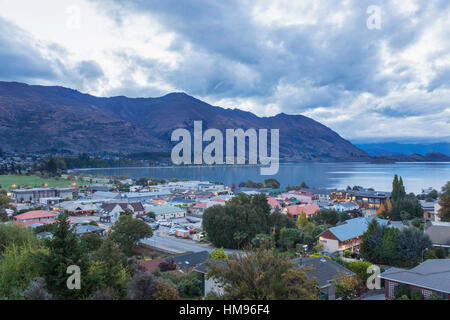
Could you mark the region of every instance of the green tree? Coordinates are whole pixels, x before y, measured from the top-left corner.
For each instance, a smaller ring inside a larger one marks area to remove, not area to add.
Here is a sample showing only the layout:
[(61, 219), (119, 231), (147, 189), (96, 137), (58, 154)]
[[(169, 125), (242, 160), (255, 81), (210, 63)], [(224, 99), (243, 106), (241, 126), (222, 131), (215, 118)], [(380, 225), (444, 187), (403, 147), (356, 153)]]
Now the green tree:
[[(408, 219), (416, 217), (423, 218), (423, 210), (417, 198), (408, 196), (401, 199), (395, 200), (392, 201), (392, 209), (384, 215), (388, 215), (392, 220), (396, 221), (400, 221), (406, 217)], [(405, 216), (406, 212), (409, 216)], [(402, 217), (403, 212), (404, 216)]]
[(395, 228), (382, 227), (383, 231), (382, 241), (376, 244), (375, 251), (376, 261), (374, 262), (387, 264), (392, 265), (396, 264), (398, 258), (397, 255), (397, 238), (399, 230)]
[(346, 268), (355, 273), (363, 283), (367, 283), (367, 279), (369, 278), (371, 274), (367, 273), (368, 268), (373, 264), (371, 263), (366, 261), (362, 261), (356, 260), (355, 261), (351, 261), (346, 264)]
[(274, 242), (273, 233), (272, 235), (266, 234), (257, 234), (252, 240), (251, 242), (254, 247), (257, 248), (261, 248), (261, 247), (265, 248), (269, 248), (274, 246)]
[(376, 254), (376, 247), (381, 241), (383, 237), (383, 229), (378, 223), (377, 219), (372, 219), (372, 221), (370, 222), (366, 231), (362, 237), (362, 241), (360, 247), (360, 251), (365, 260), (372, 262), (376, 262), (378, 260)]
[(210, 241), (217, 247), (236, 248), (248, 243), (258, 234), (268, 234), (270, 231), (270, 207), (267, 202), (266, 196), (262, 194), (251, 197), (244, 194), (240, 194), (223, 206), (214, 206), (207, 209), (203, 216), (203, 228), (206, 232)]
[[(55, 299), (63, 299), (74, 300), (86, 298), (90, 295), (90, 280), (88, 275), (89, 267), (89, 261), (83, 247), (75, 234), (71, 230), (67, 215), (61, 215), (57, 218), (55, 231), (52, 239), (46, 239), (45, 242), (49, 252), (48, 256), (42, 254), (38, 256), (40, 264), (41, 274), (45, 280), (48, 289)], [(81, 289), (69, 289), (67, 285), (67, 281), (70, 275), (67, 274), (67, 271), (70, 266), (79, 266), (81, 274)]]
[(3, 194), (0, 194), (0, 208), (8, 208), (10, 206), (11, 200), (10, 198)]
[(35, 258), (35, 254), (47, 254), (46, 249), (36, 241), (31, 241), (18, 245), (13, 243), (6, 248), (0, 259), (0, 297), (7, 297), (11, 299), (19, 299), (21, 294), (29, 285), (32, 280), (39, 276), (40, 266), (38, 262)]
[(99, 249), (103, 242), (103, 241), (100, 236), (94, 233), (85, 233), (80, 237), (81, 243), (86, 249), (88, 253), (96, 250)]
[(330, 210), (326, 209), (327, 210), (321, 210), (314, 215), (312, 219), (318, 224), (326, 224), (334, 226), (340, 221), (340, 217), (338, 212), (334, 210)]
[(38, 242), (38, 240), (35, 235), (32, 231), (24, 227), (16, 225), (12, 223), (8, 223), (2, 224), (0, 222), (0, 254), (8, 247), (14, 244), (19, 247), (25, 244), (29, 243)]
[(405, 266), (414, 265), (421, 260), (424, 250), (432, 247), (432, 242), (429, 236), (418, 229), (413, 227), (405, 228), (398, 232), (396, 239), (396, 248), (397, 254), (399, 261), (405, 265)]
[(125, 215), (119, 217), (118, 221), (112, 226), (111, 240), (113, 240), (125, 254), (131, 254), (132, 250), (137, 247), (140, 240), (147, 238), (152, 237), (153, 233), (151, 227), (147, 224), (141, 220), (132, 218), (132, 217)]
[(299, 187), (301, 188), (299, 189), (309, 189), (309, 188), (305, 181), (302, 181)]
[(209, 257), (211, 260), (215, 260), (226, 261), (228, 260), (228, 255), (224, 252), (224, 248), (223, 247), (220, 249), (214, 248), (214, 250), (210, 252)]
[(256, 249), (242, 254), (241, 253), (234, 255), (225, 263), (221, 263), (209, 262), (210, 271), (207, 275), (207, 279), (213, 277), (223, 289), (223, 295), (212, 297), (228, 300), (241, 300), (245, 299), (258, 300), (314, 300), (318, 299), (318, 283), (313, 279), (309, 279), (305, 274), (304, 269), (298, 268), (285, 256), (275, 251), (277, 250)]
[(126, 259), (116, 244), (111, 239), (106, 239), (98, 250), (94, 253), (89, 269), (90, 274), (96, 290), (108, 288), (113, 293), (113, 297), (120, 298), (124, 298), (126, 295), (126, 285), (130, 279), (126, 264)]
[(278, 189), (280, 188), (280, 184), (277, 180), (273, 178), (269, 178), (264, 181), (265, 183), (265, 187), (267, 188)]
[(287, 250), (291, 249), (295, 247), (297, 243), (301, 243), (303, 239), (303, 235), (302, 232), (297, 229), (293, 228), (282, 228), (280, 232), (280, 237), (279, 241), (281, 246), (282, 246)]

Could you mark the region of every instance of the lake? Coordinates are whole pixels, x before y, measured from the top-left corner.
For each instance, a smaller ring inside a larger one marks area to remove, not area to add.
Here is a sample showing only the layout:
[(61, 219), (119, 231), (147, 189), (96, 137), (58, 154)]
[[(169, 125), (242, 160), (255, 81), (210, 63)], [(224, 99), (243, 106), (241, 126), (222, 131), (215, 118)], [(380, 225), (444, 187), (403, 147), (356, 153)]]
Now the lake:
[(256, 182), (262, 182), (266, 179), (272, 177), (277, 179), (283, 187), (289, 185), (298, 185), (304, 180), (310, 187), (323, 188), (337, 188), (344, 189), (348, 186), (358, 185), (380, 191), (390, 191), (392, 187), (392, 181), (394, 174), (402, 175), (407, 192), (421, 193), (422, 188), (432, 187), (440, 191), (442, 186), (450, 179), (450, 162), (444, 163), (397, 163), (381, 164), (359, 163), (310, 163), (280, 164), (279, 172), (274, 176), (261, 176), (259, 166), (200, 166), (166, 167), (120, 168), (84, 169), (73, 170), (86, 174), (101, 174), (107, 176), (127, 176), (131, 178), (150, 177), (169, 179), (176, 178), (180, 179), (215, 181), (223, 182), (225, 185), (238, 184), (249, 179)]

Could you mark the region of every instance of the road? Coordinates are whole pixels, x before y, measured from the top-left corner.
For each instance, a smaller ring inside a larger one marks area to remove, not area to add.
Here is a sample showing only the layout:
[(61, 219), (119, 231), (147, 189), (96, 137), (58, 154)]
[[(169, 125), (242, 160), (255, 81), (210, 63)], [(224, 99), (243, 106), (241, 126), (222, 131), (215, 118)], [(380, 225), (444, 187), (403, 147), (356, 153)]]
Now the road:
[[(162, 251), (174, 254), (188, 252), (198, 252), (205, 251), (211, 252), (215, 248), (209, 245), (197, 243), (192, 240), (183, 239), (172, 236), (166, 235), (162, 232), (156, 231), (152, 237), (141, 240), (143, 244), (156, 249)], [(236, 252), (236, 250), (232, 250), (224, 249), (225, 253), (230, 254)]]

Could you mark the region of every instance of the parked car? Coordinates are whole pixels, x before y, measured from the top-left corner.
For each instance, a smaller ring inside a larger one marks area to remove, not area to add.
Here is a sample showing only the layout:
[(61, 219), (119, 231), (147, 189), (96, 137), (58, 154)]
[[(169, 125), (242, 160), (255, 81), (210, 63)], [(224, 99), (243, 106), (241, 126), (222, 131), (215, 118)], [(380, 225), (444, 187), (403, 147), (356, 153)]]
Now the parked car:
[(187, 221), (191, 223), (195, 223), (198, 222), (194, 219), (190, 218), (186, 218)]
[(159, 225), (157, 224), (150, 224), (150, 225), (153, 231), (154, 230), (158, 230), (159, 229)]
[(197, 230), (193, 229), (189, 231), (190, 234), (193, 235), (191, 234), (196, 234), (197, 232)]

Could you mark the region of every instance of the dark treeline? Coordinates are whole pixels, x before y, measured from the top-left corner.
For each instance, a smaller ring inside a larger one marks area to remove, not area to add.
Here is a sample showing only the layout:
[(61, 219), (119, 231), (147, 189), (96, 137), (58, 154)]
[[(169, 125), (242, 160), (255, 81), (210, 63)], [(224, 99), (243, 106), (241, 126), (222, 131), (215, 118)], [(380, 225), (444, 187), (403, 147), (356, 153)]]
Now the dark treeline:
[(45, 171), (53, 174), (70, 169), (85, 168), (98, 168), (117, 167), (140, 166), (152, 164), (157, 164), (164, 160), (166, 161), (171, 154), (160, 152), (147, 152), (145, 153), (139, 153), (126, 155), (122, 155), (114, 157), (104, 157), (94, 156), (83, 153), (76, 156), (48, 156), (40, 162), (35, 165), (34, 170), (37, 171)]

